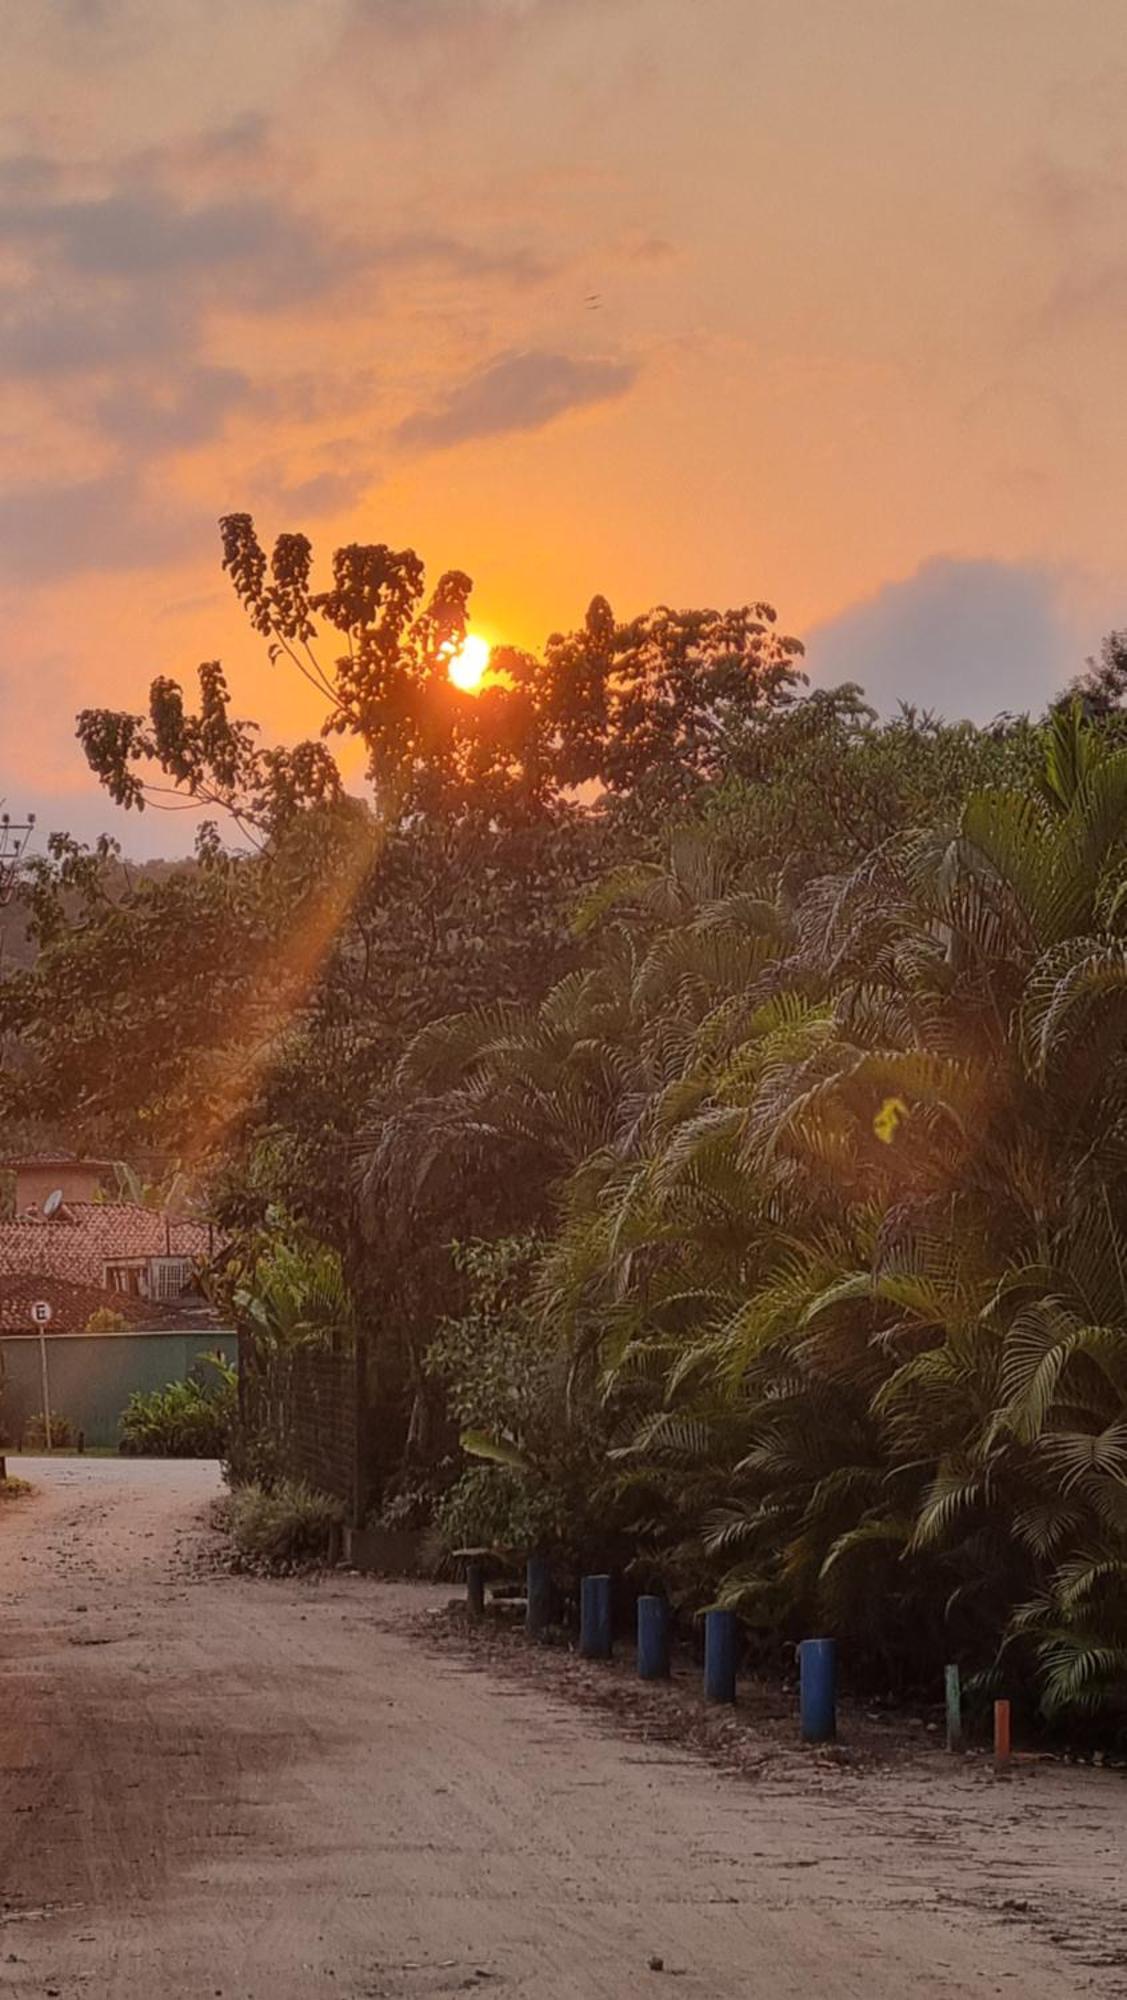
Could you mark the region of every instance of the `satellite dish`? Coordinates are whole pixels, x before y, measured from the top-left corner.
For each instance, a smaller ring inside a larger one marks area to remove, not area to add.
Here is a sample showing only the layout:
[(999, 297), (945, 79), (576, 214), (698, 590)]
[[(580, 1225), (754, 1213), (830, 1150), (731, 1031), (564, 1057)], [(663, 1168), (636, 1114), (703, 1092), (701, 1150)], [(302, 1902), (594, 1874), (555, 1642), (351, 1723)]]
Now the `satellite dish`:
[(63, 1204), (63, 1190), (56, 1187), (46, 1198), (43, 1204), (43, 1213), (45, 1217), (52, 1218), (58, 1213)]

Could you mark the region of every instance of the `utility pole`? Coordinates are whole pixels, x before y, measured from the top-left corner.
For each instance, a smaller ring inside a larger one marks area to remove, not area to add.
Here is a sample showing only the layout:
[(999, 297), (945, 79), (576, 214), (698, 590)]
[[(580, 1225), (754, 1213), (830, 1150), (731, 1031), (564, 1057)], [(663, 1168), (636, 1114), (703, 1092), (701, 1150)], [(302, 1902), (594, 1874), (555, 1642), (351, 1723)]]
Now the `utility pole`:
[(35, 817), (32, 813), (24, 822), (14, 822), (6, 811), (0, 814), (0, 908), (4, 907), (11, 899), (16, 887), (20, 866), (35, 824)]

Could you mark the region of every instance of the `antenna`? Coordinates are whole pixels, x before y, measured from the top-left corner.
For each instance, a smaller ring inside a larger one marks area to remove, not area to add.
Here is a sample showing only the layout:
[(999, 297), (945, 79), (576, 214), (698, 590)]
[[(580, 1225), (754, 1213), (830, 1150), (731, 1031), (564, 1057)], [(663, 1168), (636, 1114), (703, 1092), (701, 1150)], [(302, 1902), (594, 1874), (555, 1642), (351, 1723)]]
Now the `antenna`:
[(1, 812), (0, 817), (0, 908), (4, 907), (11, 899), (15, 889), (21, 861), (35, 824), (35, 814), (29, 815), (27, 820), (21, 823), (13, 822), (7, 812)]
[(63, 1190), (56, 1187), (46, 1198), (43, 1204), (43, 1213), (46, 1218), (53, 1218), (59, 1211), (63, 1204)]

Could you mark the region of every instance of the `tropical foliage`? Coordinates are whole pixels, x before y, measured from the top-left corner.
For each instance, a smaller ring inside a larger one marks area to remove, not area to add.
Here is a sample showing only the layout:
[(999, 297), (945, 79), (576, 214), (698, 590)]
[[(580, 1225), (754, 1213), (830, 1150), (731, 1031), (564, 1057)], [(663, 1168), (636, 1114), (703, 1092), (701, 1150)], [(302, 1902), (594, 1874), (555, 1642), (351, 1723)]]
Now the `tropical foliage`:
[(26, 1451), (36, 1452), (48, 1449), (70, 1450), (74, 1447), (78, 1438), (77, 1427), (68, 1416), (51, 1411), (49, 1421), (42, 1412), (31, 1413), (24, 1423), (21, 1440), (22, 1448)]
[[(674, 839), (668, 864), (620, 872), (587, 913), (599, 936), (591, 961), (533, 1008), (482, 1008), (424, 1030), (398, 1068), (399, 1108), (372, 1139), (362, 1184), (368, 1202), (421, 1185), (439, 1160), (448, 1200), (455, 1158), (472, 1180), (503, 1166), (525, 1186), (535, 1163), (555, 1191), (554, 1219), (520, 1302), (538, 1358), (536, 1415), (493, 1410), (501, 1477), (539, 1489), (592, 1440), (592, 1397), (605, 1440), (586, 1500), (687, 1598), (735, 1604), (768, 1645), (829, 1621), (876, 1674), (919, 1675), (949, 1656), (983, 1670), (1006, 1648), (1051, 1709), (1121, 1699), (1127, 1647), (1127, 755), (1071, 707), (1059, 710), (1039, 738), (1040, 764), (1023, 785), (975, 790), (949, 825), (896, 831), (853, 866), (798, 890), (707, 828)], [(454, 1372), (458, 1414), (476, 1417), (480, 1351)], [(552, 1439), (552, 1456), (528, 1448), (535, 1431)]]
[(235, 1369), (217, 1353), (209, 1356), (185, 1379), (169, 1383), (161, 1390), (133, 1393), (121, 1419), (121, 1451), (127, 1455), (219, 1459), (227, 1454), (237, 1413), (237, 1377)]
[[(316, 687), (324, 716), (318, 741), (269, 750), (232, 708), (220, 665), (201, 668), (197, 706), (166, 676), (152, 683), (146, 714), (87, 709), (78, 728), (90, 764), (123, 806), (194, 805), (232, 816), (252, 851), (230, 855), (209, 821), (195, 867), (131, 881), (111, 851), (59, 839), (24, 881), (22, 959), (0, 986), (0, 1118), (184, 1169), (235, 1241), (227, 1293), (268, 1380), (271, 1433), (236, 1440), (242, 1475), (278, 1487), (276, 1453), (304, 1347), (367, 1336), (383, 1495), (434, 1493), (449, 1540), (535, 1542), (567, 1562), (625, 1559), (686, 1601), (735, 1604), (766, 1653), (820, 1623), (844, 1635), (856, 1670), (887, 1682), (928, 1674), (948, 1658), (985, 1673), (1002, 1657), (1051, 1710), (1119, 1702), (1127, 1657), (1127, 1010), (1127, 644), (1116, 634), (1044, 722), (1004, 717), (985, 730), (909, 711), (881, 724), (854, 687), (803, 693), (799, 654), (766, 605), (649, 613), (623, 623), (598, 596), (577, 631), (550, 637), (541, 658), (502, 648), (477, 698), (451, 688), (446, 669), (467, 628), (470, 579), (451, 571), (427, 594), (418, 557), (380, 544), (339, 549), (319, 590), (306, 538), (282, 535), (268, 555), (245, 514), (223, 522), (224, 566), (272, 661)], [(369, 797), (350, 799), (329, 746), (344, 737), (364, 760)]]
[(290, 1458), (295, 1426), (300, 1421), (302, 1397), (308, 1392), (310, 1361), (315, 1368), (317, 1355), (350, 1353), (357, 1337), (355, 1305), (339, 1253), (279, 1209), (269, 1209), (262, 1227), (230, 1246), (213, 1278), (213, 1292), (240, 1330), (241, 1389), (237, 1423), (233, 1424), (224, 1452), (227, 1476), (233, 1485), (256, 1484), (268, 1489), (281, 1482)]
[[(611, 1436), (598, 1396), (586, 1395), (580, 1420), (576, 1384), (568, 1381), (568, 1356), (531, 1308), (531, 1281), (541, 1246), (535, 1236), (453, 1246), (453, 1262), (471, 1290), (464, 1312), (443, 1322), (427, 1356), (427, 1372), (444, 1384), (469, 1464), (437, 1503), (436, 1526), (447, 1549), (490, 1546), (518, 1557), (527, 1549), (549, 1549), (574, 1569), (607, 1553), (608, 1543), (600, 1493)], [(625, 1541), (616, 1553), (624, 1559), (630, 1552)]]

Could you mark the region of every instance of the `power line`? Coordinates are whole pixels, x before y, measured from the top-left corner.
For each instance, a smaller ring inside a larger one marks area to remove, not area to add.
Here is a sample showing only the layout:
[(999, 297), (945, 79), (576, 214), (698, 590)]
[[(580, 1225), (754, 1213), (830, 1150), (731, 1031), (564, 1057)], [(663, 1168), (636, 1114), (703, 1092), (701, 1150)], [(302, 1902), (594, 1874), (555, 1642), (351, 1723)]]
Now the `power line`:
[(6, 811), (0, 814), (0, 907), (6, 906), (14, 893), (21, 863), (35, 824), (35, 814), (30, 814), (25, 822), (14, 822)]

